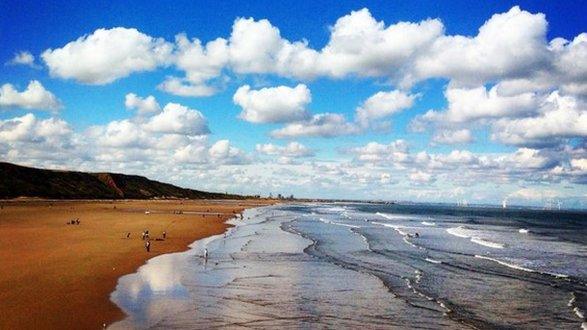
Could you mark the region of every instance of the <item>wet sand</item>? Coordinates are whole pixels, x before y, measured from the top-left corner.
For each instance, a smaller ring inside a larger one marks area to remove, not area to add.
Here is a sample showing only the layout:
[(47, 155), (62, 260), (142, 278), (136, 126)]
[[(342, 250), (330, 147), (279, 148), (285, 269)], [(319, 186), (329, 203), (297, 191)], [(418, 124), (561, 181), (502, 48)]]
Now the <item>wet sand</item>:
[[(103, 324), (109, 324), (124, 317), (123, 312), (109, 300), (109, 294), (113, 291), (120, 276), (134, 272), (149, 259), (157, 255), (185, 250), (195, 240), (224, 232), (228, 226), (225, 221), (246, 208), (258, 206), (262, 201), (35, 201), (3, 201), (0, 212), (0, 329), (101, 329)], [(152, 238), (151, 251), (146, 253), (141, 235), (143, 229), (148, 229)], [(67, 225), (67, 220), (80, 218), (80, 225)], [(163, 231), (167, 231), (167, 238), (161, 241), (155, 239), (160, 238)], [(131, 237), (126, 240), (126, 232), (131, 232)], [(182, 210), (184, 214), (173, 214), (177, 210)]]

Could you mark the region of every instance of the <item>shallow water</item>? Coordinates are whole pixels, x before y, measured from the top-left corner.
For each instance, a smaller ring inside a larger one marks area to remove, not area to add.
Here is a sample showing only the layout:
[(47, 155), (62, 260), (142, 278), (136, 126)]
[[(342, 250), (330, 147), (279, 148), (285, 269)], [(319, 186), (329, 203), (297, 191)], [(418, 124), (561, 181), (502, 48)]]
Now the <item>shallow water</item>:
[[(189, 251), (155, 257), (135, 273), (122, 277), (110, 298), (130, 316), (126, 320), (111, 325), (113, 329), (142, 328), (190, 328), (236, 327), (355, 328), (361, 326), (372, 328), (539, 328), (578, 329), (585, 325), (587, 286), (587, 231), (581, 214), (553, 214), (535, 211), (466, 210), (437, 207), (355, 204), (305, 204), (289, 206), (274, 206), (245, 211), (245, 219), (226, 234), (195, 242)], [(210, 254), (208, 261), (201, 258), (206, 247)]]

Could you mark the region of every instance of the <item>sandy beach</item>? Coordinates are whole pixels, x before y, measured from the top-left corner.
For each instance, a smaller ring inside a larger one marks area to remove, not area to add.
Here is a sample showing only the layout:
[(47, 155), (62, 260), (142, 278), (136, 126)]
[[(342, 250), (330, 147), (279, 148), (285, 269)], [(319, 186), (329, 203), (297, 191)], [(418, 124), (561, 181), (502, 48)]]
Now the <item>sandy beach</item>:
[[(0, 329), (99, 329), (125, 316), (109, 299), (109, 294), (113, 291), (120, 276), (133, 272), (147, 260), (157, 255), (185, 250), (189, 244), (198, 239), (224, 232), (228, 226), (225, 221), (246, 208), (258, 206), (260, 201), (166, 201), (0, 201), (0, 263), (2, 267), (0, 274)], [(148, 229), (152, 240), (151, 251), (146, 253), (141, 233), (144, 229)], [(79, 218), (80, 225), (68, 225), (69, 220)], [(163, 231), (167, 231), (167, 239), (160, 240)], [(131, 233), (130, 238), (126, 238), (127, 231)]]

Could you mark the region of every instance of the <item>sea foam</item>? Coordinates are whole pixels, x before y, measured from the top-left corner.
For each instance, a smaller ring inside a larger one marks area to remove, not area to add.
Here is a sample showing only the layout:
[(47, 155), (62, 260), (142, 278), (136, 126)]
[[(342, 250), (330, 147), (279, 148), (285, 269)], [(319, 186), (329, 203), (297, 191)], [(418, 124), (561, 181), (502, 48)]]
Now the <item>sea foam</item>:
[(485, 239), (479, 237), (473, 236), (470, 232), (472, 231), (467, 229), (462, 226), (457, 227), (445, 229), (450, 234), (462, 238), (469, 238), (471, 242), (484, 246), (497, 249), (502, 249), (506, 246), (501, 243), (489, 241)]

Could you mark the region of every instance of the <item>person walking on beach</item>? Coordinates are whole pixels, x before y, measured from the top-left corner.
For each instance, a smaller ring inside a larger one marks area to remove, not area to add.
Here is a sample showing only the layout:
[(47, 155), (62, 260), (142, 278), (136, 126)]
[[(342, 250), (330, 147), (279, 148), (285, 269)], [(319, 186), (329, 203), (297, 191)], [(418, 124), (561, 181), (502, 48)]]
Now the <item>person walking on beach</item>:
[(204, 256), (205, 261), (209, 260), (208, 259), (208, 249), (206, 248), (205, 247)]
[(163, 231), (162, 235), (164, 240), (165, 238), (166, 240), (166, 231)]
[(150, 252), (150, 245), (151, 245), (150, 241), (147, 241), (145, 244), (146, 251), (149, 252)]

